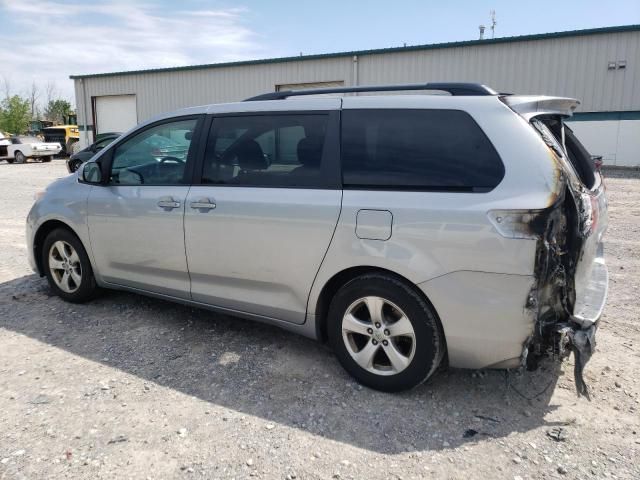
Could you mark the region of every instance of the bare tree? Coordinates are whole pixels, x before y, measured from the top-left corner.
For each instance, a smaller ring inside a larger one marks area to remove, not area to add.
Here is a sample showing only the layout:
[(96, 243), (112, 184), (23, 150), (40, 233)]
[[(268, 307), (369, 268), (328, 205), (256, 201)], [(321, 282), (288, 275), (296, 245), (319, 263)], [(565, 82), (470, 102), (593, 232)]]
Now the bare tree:
[(46, 100), (47, 104), (48, 104), (56, 99), (57, 95), (57, 88), (55, 82), (51, 81), (48, 81), (46, 85)]
[(4, 97), (7, 101), (11, 96), (11, 83), (10, 79), (3, 75), (2, 76), (2, 86), (4, 94)]
[(37, 103), (40, 96), (40, 92), (37, 84), (33, 80), (28, 96), (30, 104), (31, 114), (31, 118), (34, 119), (37, 117)]

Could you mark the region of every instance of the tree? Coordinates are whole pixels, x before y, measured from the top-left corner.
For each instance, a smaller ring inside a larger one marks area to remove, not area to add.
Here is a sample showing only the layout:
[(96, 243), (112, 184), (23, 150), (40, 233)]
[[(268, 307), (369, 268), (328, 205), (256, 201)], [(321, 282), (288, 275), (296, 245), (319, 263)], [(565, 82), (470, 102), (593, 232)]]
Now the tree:
[(14, 134), (24, 133), (28, 129), (30, 118), (30, 105), (28, 99), (24, 99), (17, 95), (15, 95), (4, 99), (0, 105), (0, 131), (7, 131)]
[(31, 118), (35, 120), (38, 116), (38, 108), (37, 103), (40, 96), (40, 92), (38, 87), (33, 80), (30, 91), (28, 96), (30, 104)]
[(53, 100), (54, 100), (57, 95), (57, 88), (55, 82), (51, 81), (48, 81), (45, 88), (46, 96), (46, 100), (47, 104)]
[(68, 101), (61, 99), (50, 100), (45, 108), (44, 114), (47, 119), (56, 123), (64, 123), (66, 117), (71, 111), (71, 105)]
[(3, 75), (2, 76), (2, 87), (4, 95), (4, 99), (7, 100), (11, 97), (11, 83), (9, 79)]

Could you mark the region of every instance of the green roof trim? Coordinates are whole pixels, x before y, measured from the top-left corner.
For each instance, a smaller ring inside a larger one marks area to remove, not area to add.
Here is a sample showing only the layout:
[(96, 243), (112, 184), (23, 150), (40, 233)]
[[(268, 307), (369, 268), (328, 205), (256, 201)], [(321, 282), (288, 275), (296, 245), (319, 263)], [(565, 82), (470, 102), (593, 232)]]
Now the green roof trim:
[(68, 78), (75, 79), (141, 74), (173, 72), (229, 67), (235, 67), (266, 64), (345, 57), (357, 55), (369, 55), (452, 48), (483, 45), (489, 45), (516, 42), (530, 41), (602, 34), (640, 31), (640, 24), (616, 26), (558, 32), (494, 38), (495, 39), (474, 40), (396, 47), (320, 54), (295, 56), (265, 59), (206, 64), (187, 66), (171, 67), (126, 71), (79, 75), (72, 75)]
[(640, 111), (603, 111), (601, 112), (580, 112), (574, 113), (572, 117), (565, 119), (569, 122), (576, 121), (598, 121), (615, 120), (613, 121), (622, 120), (640, 120)]

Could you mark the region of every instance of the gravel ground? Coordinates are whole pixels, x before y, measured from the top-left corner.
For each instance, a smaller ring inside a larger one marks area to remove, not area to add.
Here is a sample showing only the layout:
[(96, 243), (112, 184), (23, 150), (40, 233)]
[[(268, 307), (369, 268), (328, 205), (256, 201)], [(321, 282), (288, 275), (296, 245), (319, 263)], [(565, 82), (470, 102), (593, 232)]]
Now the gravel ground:
[(50, 164), (0, 165), (0, 318), (0, 478), (302, 478), (406, 478), (640, 478), (640, 385), (637, 372), (640, 365), (640, 328), (638, 323), (640, 276), (640, 179), (609, 179), (610, 217), (607, 254), (611, 276), (610, 297), (598, 336), (598, 351), (587, 367), (586, 378), (592, 389), (592, 402), (576, 398), (570, 360), (561, 366), (548, 363), (535, 373), (448, 370), (439, 373), (428, 383), (406, 394), (384, 394), (355, 385), (324, 346), (267, 326), (126, 293), (108, 292), (88, 305), (70, 305), (51, 295), (45, 282), (27, 268), (23, 223), (35, 192), (66, 172), (62, 160)]

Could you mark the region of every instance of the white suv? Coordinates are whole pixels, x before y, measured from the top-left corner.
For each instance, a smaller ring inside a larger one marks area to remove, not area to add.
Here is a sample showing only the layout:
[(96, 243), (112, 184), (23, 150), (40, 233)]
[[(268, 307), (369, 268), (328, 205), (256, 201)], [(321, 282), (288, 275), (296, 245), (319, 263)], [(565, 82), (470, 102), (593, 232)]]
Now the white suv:
[[(551, 353), (560, 358), (575, 351), (578, 393), (588, 394), (581, 372), (593, 349), (595, 330), (605, 302), (608, 280), (600, 243), (607, 224), (604, 186), (590, 156), (564, 122), (580, 102), (571, 99), (537, 96), (501, 95), (479, 84), (445, 83), (276, 92), (237, 103), (196, 107), (167, 114), (140, 125), (111, 144), (75, 174), (53, 183), (34, 205), (27, 219), (28, 244), (32, 265), (62, 298), (76, 302), (89, 300), (99, 287), (134, 291), (273, 324), (330, 343), (344, 367), (363, 384), (391, 392), (415, 386), (430, 376), (444, 359), (455, 368), (508, 368), (535, 364), (536, 358)], [(450, 95), (353, 95), (333, 98), (314, 94), (435, 89)]]

